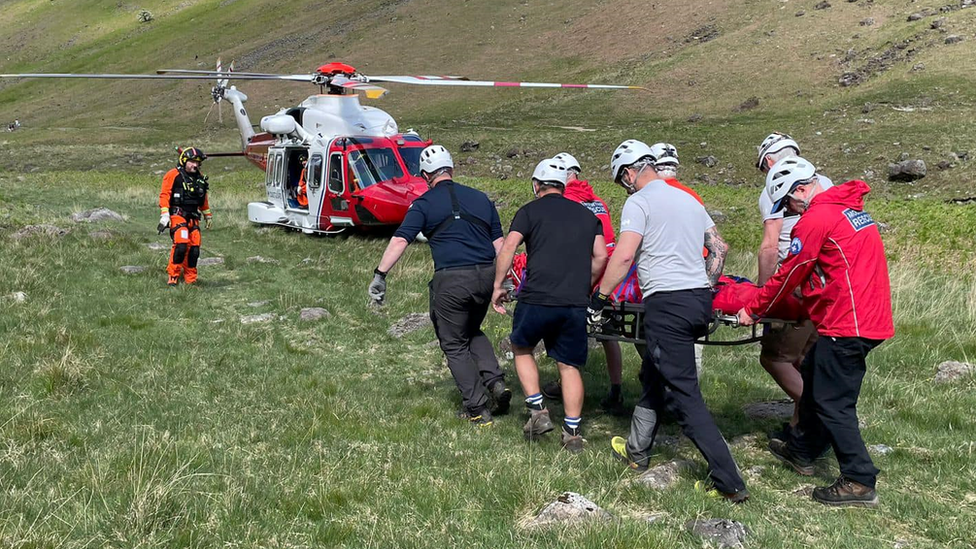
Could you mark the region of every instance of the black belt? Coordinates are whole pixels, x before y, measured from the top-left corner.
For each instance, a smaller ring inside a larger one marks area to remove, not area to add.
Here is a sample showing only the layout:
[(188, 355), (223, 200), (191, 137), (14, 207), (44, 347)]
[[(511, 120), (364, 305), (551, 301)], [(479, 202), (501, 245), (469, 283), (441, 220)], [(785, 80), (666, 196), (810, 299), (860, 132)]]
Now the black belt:
[(435, 273), (454, 271), (479, 270), (483, 268), (490, 267), (494, 268), (494, 263), (486, 263), (484, 264), (468, 265), (460, 266), (446, 267), (435, 270)]

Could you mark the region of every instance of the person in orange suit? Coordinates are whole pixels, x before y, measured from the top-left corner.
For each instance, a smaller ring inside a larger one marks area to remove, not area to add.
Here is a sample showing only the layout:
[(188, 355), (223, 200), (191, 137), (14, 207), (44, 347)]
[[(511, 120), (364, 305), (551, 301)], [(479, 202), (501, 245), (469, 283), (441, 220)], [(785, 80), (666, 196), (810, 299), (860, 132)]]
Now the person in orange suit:
[(300, 157), (300, 161), (302, 165), (302, 169), (298, 186), (296, 199), (300, 207), (307, 209), (309, 204), (307, 193), (307, 156), (303, 154)]
[(169, 226), (173, 244), (167, 269), (169, 287), (178, 285), (181, 274), (186, 284), (194, 284), (197, 279), (197, 262), (199, 258), (201, 241), (200, 232), (200, 223), (201, 215), (205, 220), (207, 230), (212, 228), (212, 214), (209, 207), (207, 178), (200, 173), (200, 165), (207, 157), (200, 149), (190, 147), (181, 151), (177, 167), (172, 169), (164, 175), (159, 200), (161, 215), (157, 229), (160, 233)]

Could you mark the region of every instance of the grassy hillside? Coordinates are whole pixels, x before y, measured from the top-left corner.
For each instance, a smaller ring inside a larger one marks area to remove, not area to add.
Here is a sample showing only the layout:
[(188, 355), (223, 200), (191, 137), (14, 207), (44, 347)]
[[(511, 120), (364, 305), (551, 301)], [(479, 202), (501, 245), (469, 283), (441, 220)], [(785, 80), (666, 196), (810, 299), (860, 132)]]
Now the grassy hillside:
[[(778, 421), (749, 419), (742, 406), (783, 396), (757, 363), (757, 346), (706, 349), (702, 391), (726, 437), (737, 440), (732, 451), (747, 475), (753, 500), (739, 508), (694, 492), (694, 481), (706, 478), (704, 464), (687, 441), (660, 448), (654, 463), (677, 457), (697, 460), (674, 487), (659, 492), (638, 486), (607, 450), (610, 435), (625, 433), (627, 421), (600, 413), (596, 404), (607, 388), (601, 351), (593, 351), (584, 373), (588, 397), (584, 410), (588, 449), (578, 457), (564, 453), (553, 438), (531, 446), (521, 440), (521, 407), (483, 433), (454, 418), (458, 398), (429, 326), (397, 340), (386, 331), (407, 313), (426, 311), (430, 256), (424, 245), (413, 245), (391, 276), (387, 307), (377, 313), (366, 306), (365, 287), (386, 240), (359, 236), (316, 238), (247, 224), (244, 209), (255, 190), (245, 172), (213, 175), (216, 229), (204, 233), (204, 257), (223, 257), (224, 265), (202, 267), (199, 287), (165, 288), (165, 252), (146, 247), (167, 240), (154, 232), (156, 178), (113, 172), (0, 175), (1, 298), (5, 308), (0, 328), (0, 545), (7, 547), (471, 547), (701, 547), (682, 525), (693, 518), (723, 517), (743, 521), (752, 531), (749, 546), (848, 548), (881, 547), (972, 547), (976, 478), (971, 460), (976, 434), (970, 413), (976, 405), (973, 377), (946, 386), (931, 383), (938, 362), (976, 356), (976, 301), (972, 257), (956, 254), (976, 223), (973, 206), (951, 206), (932, 199), (871, 199), (869, 209), (887, 226), (898, 336), (872, 354), (859, 411), (868, 445), (887, 444), (894, 452), (874, 457), (881, 470), (879, 510), (831, 510), (793, 492), (809, 484), (764, 452), (765, 435)], [(752, 189), (703, 188), (708, 207), (727, 213), (720, 227), (734, 249), (728, 271), (754, 276), (758, 218)], [(614, 514), (616, 521), (581, 529), (528, 533), (518, 526), (565, 489), (582, 493)], [(529, 193), (523, 183), (465, 179), (495, 196), (506, 224)], [(128, 216), (125, 222), (89, 226), (69, 222), (71, 212), (103, 205)], [(20, 226), (50, 223), (71, 231), (64, 237), (11, 238)], [(625, 396), (632, 405), (638, 392), (636, 354), (625, 348)], [(495, 343), (508, 333), (510, 319), (491, 313), (485, 329)], [(332, 314), (319, 322), (299, 321), (299, 308), (321, 306)], [(275, 322), (242, 324), (242, 317), (265, 313), (279, 316)], [(619, 211), (624, 196), (616, 190), (605, 193), (613, 211)], [(123, 265), (147, 266), (142, 274), (124, 275)], [(542, 363), (545, 378), (556, 375), (549, 360)], [(829, 460), (815, 483), (833, 474)], [(248, 261), (258, 254), (275, 263)], [(514, 381), (512, 364), (502, 365)]]
[[(331, 2), (151, 1), (139, 4), (57, 0), (17, 0), (6, 3), (0, 18), (0, 71), (148, 72), (163, 67), (210, 68), (215, 58), (236, 59), (239, 70), (306, 72), (329, 60), (345, 60), (368, 74), (460, 73), (474, 78), (616, 82), (647, 86), (647, 93), (514, 90), (437, 90), (391, 85), (394, 93), (375, 103), (392, 112), (403, 127), (413, 127), (453, 148), (469, 138), (483, 143), (471, 172), (488, 175), (493, 155), (518, 147), (533, 153), (513, 161), (516, 174), (543, 155), (567, 148), (593, 157), (590, 168), (597, 173), (615, 144), (628, 137), (675, 142), (688, 165), (696, 156), (712, 154), (722, 162), (713, 170), (696, 167), (688, 175), (719, 183), (753, 181), (753, 147), (772, 129), (791, 132), (834, 179), (860, 177), (884, 186), (887, 164), (904, 153), (927, 160), (931, 174), (915, 186), (894, 188), (902, 194), (966, 192), (974, 179), (974, 165), (964, 161), (943, 172), (934, 167), (952, 153), (967, 151), (976, 136), (973, 75), (965, 68), (973, 54), (976, 10), (926, 7), (910, 1), (836, 1), (828, 9), (815, 9), (815, 1), (692, 1), (674, 5), (629, 0), (456, 2), (445, 0)], [(111, 168), (112, 161), (136, 153), (167, 163), (171, 145), (191, 141), (215, 149), (234, 149), (237, 137), (228, 116), (222, 129), (213, 119), (205, 126), (209, 84), (196, 82), (7, 81), (0, 83), (0, 121), (19, 118), (25, 127), (3, 138), (4, 164), (14, 170), (60, 166)], [(302, 84), (240, 83), (249, 96), (253, 119), (299, 101), (314, 90)], [(112, 144), (106, 159), (91, 154), (91, 144)], [(141, 8), (155, 15), (149, 24), (137, 21)], [(847, 72), (857, 84), (845, 87), (837, 82)], [(907, 21), (911, 13), (927, 14), (917, 21)], [(964, 40), (946, 45), (952, 34)], [(55, 144), (59, 160), (49, 160)], [(597, 130), (582, 133), (567, 126)]]

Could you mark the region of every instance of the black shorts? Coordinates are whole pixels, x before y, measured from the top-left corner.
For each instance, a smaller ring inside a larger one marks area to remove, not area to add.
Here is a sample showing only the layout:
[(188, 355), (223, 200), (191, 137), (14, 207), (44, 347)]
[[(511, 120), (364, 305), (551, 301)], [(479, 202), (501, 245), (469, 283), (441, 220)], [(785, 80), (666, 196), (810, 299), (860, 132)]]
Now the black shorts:
[(534, 348), (540, 340), (544, 341), (548, 356), (559, 362), (579, 368), (585, 364), (587, 359), (588, 345), (586, 325), (586, 307), (546, 306), (519, 302), (514, 313), (513, 326), (510, 340), (513, 346)]

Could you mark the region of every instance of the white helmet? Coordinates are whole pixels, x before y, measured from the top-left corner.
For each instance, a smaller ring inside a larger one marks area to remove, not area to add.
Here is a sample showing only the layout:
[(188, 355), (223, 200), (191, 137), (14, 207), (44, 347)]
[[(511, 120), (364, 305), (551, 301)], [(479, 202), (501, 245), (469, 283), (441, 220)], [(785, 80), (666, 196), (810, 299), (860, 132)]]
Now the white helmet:
[(765, 138), (758, 148), (758, 156), (756, 165), (757, 169), (762, 169), (766, 155), (778, 152), (785, 148), (790, 147), (794, 149), (798, 156), (800, 153), (800, 149), (798, 144), (788, 135), (783, 133), (775, 132)]
[(797, 156), (781, 159), (772, 166), (766, 176), (766, 191), (773, 204), (771, 213), (777, 213), (785, 206), (787, 197), (795, 188), (799, 184), (804, 184), (816, 176), (816, 168), (811, 162)]
[(567, 169), (565, 164), (560, 160), (553, 158), (540, 161), (537, 165), (532, 175), (532, 180), (547, 184), (565, 186), (567, 181)]
[(656, 159), (655, 162), (655, 166), (666, 165), (672, 165), (676, 168), (679, 164), (677, 151), (675, 146), (671, 144), (661, 142), (663, 143), (657, 143), (651, 146), (651, 150)]
[(623, 142), (615, 149), (611, 159), (611, 173), (613, 181), (619, 183), (619, 179), (623, 169), (624, 168), (633, 164), (640, 160), (648, 157), (653, 162), (656, 158), (650, 148), (643, 142), (631, 139)]
[(579, 163), (576, 158), (569, 153), (563, 152), (554, 156), (553, 159), (562, 161), (564, 164), (567, 170), (576, 170), (577, 173), (581, 172), (581, 167)]
[(421, 172), (433, 173), (440, 169), (445, 168), (453, 169), (454, 165), (452, 157), (445, 147), (438, 145), (430, 145), (423, 150), (420, 155), (419, 167)]

